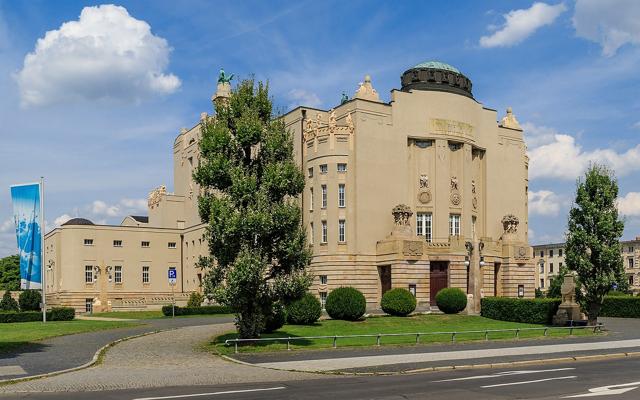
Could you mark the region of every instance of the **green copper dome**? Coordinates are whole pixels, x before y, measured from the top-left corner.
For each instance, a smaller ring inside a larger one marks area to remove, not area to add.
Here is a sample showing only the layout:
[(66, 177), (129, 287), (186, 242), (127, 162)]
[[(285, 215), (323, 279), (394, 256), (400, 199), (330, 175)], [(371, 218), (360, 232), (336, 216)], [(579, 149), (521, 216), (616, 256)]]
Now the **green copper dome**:
[(427, 61), (416, 65), (412, 68), (425, 68), (438, 69), (445, 70), (457, 73), (461, 73), (458, 69), (446, 63), (441, 62), (437, 61)]

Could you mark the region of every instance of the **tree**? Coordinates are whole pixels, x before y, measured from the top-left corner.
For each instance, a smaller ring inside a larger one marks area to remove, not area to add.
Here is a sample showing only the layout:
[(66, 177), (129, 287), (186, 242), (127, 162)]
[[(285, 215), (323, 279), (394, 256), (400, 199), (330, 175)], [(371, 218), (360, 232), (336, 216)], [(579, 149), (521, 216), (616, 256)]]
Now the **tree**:
[[(546, 293), (546, 297), (551, 298), (562, 299), (561, 287), (564, 282), (565, 275), (569, 274), (570, 270), (566, 266), (562, 266), (558, 272), (558, 274), (553, 276), (550, 280), (549, 286)], [(575, 291), (576, 301), (579, 303), (583, 303), (582, 285), (578, 279), (575, 279)]]
[(20, 261), (18, 255), (13, 255), (0, 259), (0, 290), (10, 290), (15, 291), (20, 289)]
[(18, 303), (11, 295), (10, 291), (6, 290), (2, 298), (2, 300), (0, 300), (0, 311), (19, 311), (19, 307)]
[(628, 283), (625, 275), (619, 240), (623, 232), (624, 224), (618, 217), (616, 202), (618, 194), (618, 186), (613, 172), (603, 166), (595, 164), (589, 167), (583, 180), (578, 179), (575, 204), (570, 208), (566, 248), (566, 262), (568, 269), (575, 271), (584, 291), (582, 306), (588, 317), (589, 324), (596, 324), (604, 297), (614, 284), (623, 290)]
[(297, 199), (304, 187), (304, 177), (293, 158), (293, 141), (281, 118), (274, 118), (267, 85), (249, 80), (241, 81), (228, 98), (216, 101), (216, 116), (203, 124), (200, 146), (200, 164), (194, 172), (194, 180), (203, 188), (199, 201), (199, 213), (203, 222), (209, 223), (205, 235), (208, 242), (210, 255), (199, 260), (199, 266), (206, 270), (205, 289), (218, 303), (232, 307), (236, 314), (236, 326), (241, 338), (254, 338), (264, 332), (268, 321), (279, 320), (277, 313), (286, 304), (302, 297), (312, 281), (305, 270), (312, 258), (302, 223), (302, 214)]

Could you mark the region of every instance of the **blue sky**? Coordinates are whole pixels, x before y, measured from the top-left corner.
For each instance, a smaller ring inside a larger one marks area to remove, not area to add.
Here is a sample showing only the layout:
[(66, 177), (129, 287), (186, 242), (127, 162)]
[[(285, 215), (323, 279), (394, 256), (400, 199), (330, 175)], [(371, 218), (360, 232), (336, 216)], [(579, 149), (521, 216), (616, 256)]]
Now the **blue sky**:
[(202, 111), (211, 111), (210, 101), (219, 67), (240, 76), (268, 80), (278, 108), (283, 111), (297, 104), (330, 108), (339, 102), (342, 91), (352, 94), (367, 73), (378, 91), (387, 102), (391, 88), (398, 88), (401, 72), (424, 60), (441, 60), (457, 67), (473, 81), (476, 100), (501, 112), (509, 105), (525, 129), (530, 157), (530, 223), (532, 244), (562, 240), (576, 179), (591, 160), (608, 163), (616, 170), (620, 185), (620, 208), (626, 219), (625, 239), (640, 235), (640, 74), (640, 2), (635, 0), (527, 1), (410, 2), (352, 1), (293, 2), (125, 1), (114, 5), (76, 1), (0, 1), (0, 189), (0, 245), (0, 256), (16, 252), (9, 191), (9, 185), (46, 177), (46, 214), (49, 227), (76, 215), (107, 223), (119, 223), (125, 214), (144, 212), (147, 193), (160, 183), (172, 187), (172, 143), (180, 128), (193, 125)]

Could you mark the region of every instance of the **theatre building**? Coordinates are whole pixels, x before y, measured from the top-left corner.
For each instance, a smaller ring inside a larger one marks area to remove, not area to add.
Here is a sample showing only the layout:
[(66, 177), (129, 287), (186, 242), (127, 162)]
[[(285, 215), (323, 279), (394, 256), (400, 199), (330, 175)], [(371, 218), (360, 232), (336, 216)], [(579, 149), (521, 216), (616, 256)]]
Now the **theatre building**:
[[(457, 287), (471, 295), (470, 311), (477, 311), (482, 296), (534, 297), (535, 272), (527, 236), (528, 161), (522, 130), (510, 108), (500, 120), (496, 110), (485, 107), (473, 98), (471, 80), (454, 67), (440, 62), (425, 62), (408, 69), (401, 75), (400, 88), (392, 90), (389, 103), (382, 102), (368, 75), (351, 97), (329, 111), (300, 106), (282, 116), (294, 139), (295, 156), (307, 180), (300, 203), (314, 256), (310, 268), (315, 278), (310, 290), (322, 300), (336, 287), (351, 285), (365, 293), (369, 308), (378, 308), (382, 293), (398, 286), (414, 293), (421, 308), (433, 306), (435, 294), (444, 287)], [(71, 304), (84, 311), (90, 302), (114, 309), (156, 307), (172, 295), (166, 277), (168, 267), (178, 270), (178, 284), (172, 289), (184, 299), (190, 291), (199, 290), (203, 274), (195, 265), (198, 256), (208, 250), (202, 236), (204, 228), (196, 213), (199, 189), (190, 176), (197, 163), (201, 123), (182, 131), (174, 143), (174, 191), (170, 194), (163, 185), (149, 195), (149, 217), (127, 217), (120, 226), (99, 226), (85, 220), (71, 221), (46, 235), (47, 291), (51, 304)], [(230, 90), (229, 84), (219, 83), (213, 102), (224, 101)], [(203, 113), (200, 120), (216, 117)]]

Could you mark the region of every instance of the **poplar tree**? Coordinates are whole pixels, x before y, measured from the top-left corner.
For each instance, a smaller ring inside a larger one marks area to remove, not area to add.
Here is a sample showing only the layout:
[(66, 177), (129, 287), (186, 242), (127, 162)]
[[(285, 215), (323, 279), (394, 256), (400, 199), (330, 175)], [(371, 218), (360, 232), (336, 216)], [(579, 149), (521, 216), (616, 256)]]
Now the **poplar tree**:
[(199, 264), (205, 271), (205, 290), (219, 303), (231, 307), (236, 315), (236, 326), (241, 338), (256, 338), (260, 333), (280, 327), (273, 323), (285, 304), (303, 296), (312, 281), (304, 269), (309, 265), (311, 254), (302, 224), (302, 214), (297, 199), (304, 189), (304, 176), (293, 159), (293, 140), (282, 119), (273, 115), (267, 85), (250, 79), (242, 81), (232, 91), (229, 98), (215, 101), (216, 116), (204, 122), (200, 146), (200, 164), (194, 173), (194, 180), (203, 188), (199, 200), (199, 213), (202, 221), (208, 223), (205, 234), (211, 255), (200, 259)]
[(585, 293), (581, 304), (588, 317), (589, 324), (596, 324), (604, 297), (615, 283), (623, 289), (627, 285), (621, 252), (620, 240), (625, 224), (619, 219), (616, 201), (618, 194), (617, 181), (612, 171), (604, 166), (592, 164), (586, 172), (584, 178), (578, 180), (575, 203), (569, 213), (566, 253), (566, 262), (568, 269), (575, 271)]

